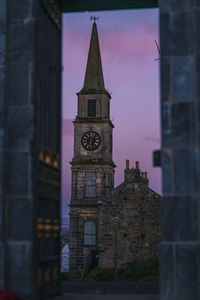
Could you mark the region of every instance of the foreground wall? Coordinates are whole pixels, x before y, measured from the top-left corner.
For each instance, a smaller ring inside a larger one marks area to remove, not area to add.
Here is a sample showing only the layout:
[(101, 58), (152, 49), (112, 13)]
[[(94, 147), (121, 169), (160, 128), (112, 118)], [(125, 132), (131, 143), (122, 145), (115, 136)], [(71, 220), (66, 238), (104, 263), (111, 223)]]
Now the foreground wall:
[(200, 228), (199, 224), (200, 216), (200, 100), (200, 0), (188, 1), (160, 0), (160, 27), (161, 49), (161, 90), (162, 112), (162, 159), (163, 181), (163, 191), (164, 195), (163, 202), (163, 241), (161, 247), (161, 255), (160, 259), (161, 267), (161, 300), (180, 300), (200, 299), (200, 287), (199, 283), (200, 273)]
[[(0, 290), (8, 290), (18, 293), (21, 299), (39, 299), (39, 295), (45, 297), (55, 295), (59, 290), (59, 248), (60, 180), (59, 154), (60, 150), (60, 99), (61, 45), (59, 17), (60, 13), (60, 0), (55, 0), (52, 6), (52, 1), (38, 0), (5, 1), (1, 0), (0, 5)], [(53, 117), (50, 122), (50, 117), (53, 111)]]
[(31, 144), (34, 133), (34, 109), (33, 105), (34, 87), (35, 49), (35, 17), (36, 9), (34, 1), (20, 1), (20, 9), (16, 1), (6, 1), (2, 0), (0, 3), (0, 22), (1, 26), (0, 31), (0, 111), (1, 116), (0, 127), (0, 203), (0, 290), (5, 289), (19, 292), (23, 298), (33, 290), (33, 212), (32, 173)]

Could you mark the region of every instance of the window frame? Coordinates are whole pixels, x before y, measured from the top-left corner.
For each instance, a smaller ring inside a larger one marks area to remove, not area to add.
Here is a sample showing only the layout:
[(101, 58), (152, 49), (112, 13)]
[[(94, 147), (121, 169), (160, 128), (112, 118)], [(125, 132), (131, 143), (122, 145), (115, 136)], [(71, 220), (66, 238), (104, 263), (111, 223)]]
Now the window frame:
[[(96, 172), (85, 172), (85, 197), (88, 198), (96, 198), (96, 176)], [(95, 179), (93, 180), (91, 180), (87, 179), (87, 174), (95, 174)], [(91, 187), (94, 187), (94, 194), (91, 193), (93, 192)], [(90, 184), (93, 183), (95, 184)]]
[[(86, 220), (84, 224), (84, 246), (96, 246), (97, 242), (97, 227), (95, 221), (91, 220)], [(90, 225), (88, 226), (92, 225), (93, 227), (94, 228), (86, 227), (86, 226)], [(95, 232), (90, 232), (93, 231)], [(89, 236), (89, 240), (88, 238)]]

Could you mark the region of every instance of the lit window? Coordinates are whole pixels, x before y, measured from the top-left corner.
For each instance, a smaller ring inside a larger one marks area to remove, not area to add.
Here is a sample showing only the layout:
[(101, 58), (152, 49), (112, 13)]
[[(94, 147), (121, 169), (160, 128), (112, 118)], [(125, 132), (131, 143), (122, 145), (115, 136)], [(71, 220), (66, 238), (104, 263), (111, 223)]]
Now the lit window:
[(94, 172), (86, 172), (86, 178), (85, 191), (85, 195), (86, 197), (91, 198), (96, 197), (96, 173)]
[(84, 245), (96, 245), (96, 224), (92, 221), (86, 221), (84, 225)]

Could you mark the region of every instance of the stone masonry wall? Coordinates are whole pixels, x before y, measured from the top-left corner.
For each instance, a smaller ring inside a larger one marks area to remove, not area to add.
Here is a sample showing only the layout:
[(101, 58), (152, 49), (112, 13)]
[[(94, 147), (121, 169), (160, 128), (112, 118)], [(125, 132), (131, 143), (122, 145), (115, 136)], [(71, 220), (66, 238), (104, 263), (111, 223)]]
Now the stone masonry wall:
[(159, 0), (160, 12), (161, 72), (161, 99), (162, 141), (162, 169), (163, 191), (163, 219), (162, 224), (163, 240), (160, 250), (160, 264), (161, 300), (180, 300), (200, 299), (200, 287), (199, 283), (200, 273), (200, 180), (200, 61), (200, 0)]
[[(32, 181), (32, 161), (31, 144), (34, 134), (34, 95), (36, 43), (36, 7), (37, 1), (33, 0), (21, 0), (20, 3), (16, 1), (0, 1), (0, 112), (1, 116), (0, 129), (0, 289), (5, 289), (20, 293), (20, 299), (34, 297), (33, 286), (33, 280), (34, 276), (33, 269), (33, 204)], [(6, 251), (4, 256), (4, 248), (6, 244)]]
[(99, 252), (99, 266), (113, 268), (115, 259), (117, 256), (117, 263), (118, 267), (126, 263), (142, 260), (151, 256), (158, 255), (158, 248), (161, 238), (160, 226), (161, 204), (161, 196), (156, 193), (143, 184), (142, 183), (124, 182), (103, 199), (103, 202), (99, 212), (99, 240), (98, 244)]
[[(100, 199), (110, 192), (112, 189), (114, 184), (113, 182), (114, 174), (113, 167), (108, 165), (89, 165), (89, 164), (83, 168), (82, 169), (82, 165), (73, 165), (72, 172), (72, 201), (80, 201), (85, 204), (85, 201), (93, 201), (97, 199)], [(96, 197), (91, 199), (85, 199), (85, 173), (88, 172), (95, 172), (96, 174)]]
[(96, 205), (92, 206), (91, 205), (87, 206), (80, 206), (75, 207), (71, 207), (70, 212), (70, 237), (69, 260), (69, 274), (70, 280), (80, 280), (84, 273), (88, 265), (91, 264), (91, 250), (95, 250), (98, 248), (95, 246), (84, 246), (84, 223), (88, 220), (94, 221), (97, 227), (97, 211), (98, 209)]

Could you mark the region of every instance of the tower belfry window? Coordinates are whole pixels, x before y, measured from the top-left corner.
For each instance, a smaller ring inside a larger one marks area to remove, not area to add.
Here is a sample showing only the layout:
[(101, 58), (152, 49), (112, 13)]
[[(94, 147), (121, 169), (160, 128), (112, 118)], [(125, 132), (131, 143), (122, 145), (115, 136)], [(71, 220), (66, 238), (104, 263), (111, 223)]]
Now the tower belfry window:
[(96, 224), (92, 221), (89, 220), (85, 222), (84, 227), (84, 245), (96, 245)]
[(94, 172), (86, 172), (86, 176), (85, 191), (85, 196), (89, 198), (97, 197), (96, 196), (96, 173)]
[(88, 117), (96, 117), (96, 100), (88, 100)]

